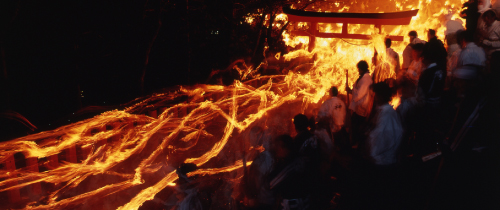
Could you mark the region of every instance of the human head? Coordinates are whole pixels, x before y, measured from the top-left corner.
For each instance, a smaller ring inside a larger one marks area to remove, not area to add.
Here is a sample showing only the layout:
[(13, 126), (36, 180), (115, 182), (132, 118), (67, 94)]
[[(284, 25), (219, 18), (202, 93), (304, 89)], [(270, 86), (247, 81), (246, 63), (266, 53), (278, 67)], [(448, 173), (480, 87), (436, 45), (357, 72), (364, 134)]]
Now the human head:
[[(175, 171), (179, 178), (177, 182), (178, 186), (181, 191), (185, 190), (190, 187), (186, 184), (188, 183), (195, 179), (197, 177), (189, 177), (186, 175), (190, 172), (192, 172), (198, 169), (197, 165), (193, 163), (182, 163)], [(179, 196), (182, 196), (182, 194), (179, 194)]]
[(410, 42), (413, 42), (414, 39), (418, 37), (416, 36), (418, 36), (416, 31), (412, 30), (413, 31), (410, 31), (408, 35), (410, 38)]
[(332, 86), (330, 90), (330, 93), (332, 97), (334, 97), (338, 95), (338, 90), (336, 86)]
[(263, 139), (264, 132), (263, 128), (259, 126), (255, 126), (251, 128), (249, 134), (249, 138), (248, 140), (250, 144), (250, 146), (259, 146), (263, 144), (264, 137)]
[(412, 49), (412, 58), (415, 59), (419, 58), (421, 57), (424, 46), (424, 44), (422, 43), (418, 43), (410, 45)]
[(284, 134), (286, 135), (281, 135), (276, 138), (274, 142), (274, 154), (276, 159), (283, 159), (288, 157), (294, 153), (294, 144), (293, 139), (290, 135)]
[(495, 10), (491, 9), (490, 9), (486, 11), (482, 14), (482, 17), (485, 23), (488, 27), (492, 25), (492, 24), (495, 20), (496, 18), (496, 14)]
[(375, 94), (375, 97), (374, 102), (378, 105), (382, 105), (388, 103), (391, 99), (392, 95), (392, 91), (388, 84), (384, 82), (380, 82), (371, 85), (371, 88)]
[(421, 55), (423, 59), (423, 63), (426, 67), (427, 66), (433, 63), (436, 63), (440, 57), (440, 51), (436, 50), (432, 45), (427, 44), (424, 44), (424, 47)]
[(436, 31), (432, 29), (429, 29), (428, 32), (427, 37), (428, 35), (428, 40), (432, 39), (432, 38), (436, 37)]
[(297, 114), (294, 118), (293, 122), (295, 126), (296, 131), (299, 132), (306, 131), (309, 126), (309, 119), (303, 114)]
[(366, 61), (362, 60), (358, 62), (357, 67), (360, 75), (362, 75), (370, 70), (368, 68), (368, 63)]
[(462, 30), (460, 30), (456, 32), (457, 39), (457, 43), (463, 48), (469, 43), (474, 41), (474, 35), (472, 31)]
[(405, 79), (399, 85), (400, 90), (401, 88), (401, 98), (410, 98), (414, 96), (415, 96), (416, 85), (414, 83), (410, 81)]
[(386, 48), (390, 48), (392, 44), (392, 40), (390, 38), (386, 38), (385, 40), (385, 44)]

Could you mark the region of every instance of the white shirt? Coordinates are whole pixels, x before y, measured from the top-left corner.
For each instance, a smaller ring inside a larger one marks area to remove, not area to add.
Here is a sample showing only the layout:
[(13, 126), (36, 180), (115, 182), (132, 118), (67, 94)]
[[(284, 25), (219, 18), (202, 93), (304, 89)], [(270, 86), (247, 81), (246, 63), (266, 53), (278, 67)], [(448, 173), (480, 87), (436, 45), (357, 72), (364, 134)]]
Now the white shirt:
[(461, 52), (457, 63), (457, 67), (453, 73), (452, 71), (453, 77), (461, 79), (476, 79), (478, 72), (478, 68), (485, 66), (486, 60), (486, 56), (484, 50), (476, 45), (475, 43), (471, 42), (466, 44), (466, 46)]
[(336, 132), (340, 130), (344, 124), (344, 122), (346, 114), (346, 110), (345, 103), (337, 97), (332, 97), (324, 102), (321, 106), (318, 113), (317, 118), (317, 120), (326, 117), (330, 120), (330, 127), (332, 132)]
[(401, 143), (403, 131), (402, 125), (399, 117), (397, 113), (390, 104), (384, 104), (384, 105), (377, 107), (377, 113), (374, 119), (375, 121), (375, 128), (370, 131), (367, 141), (369, 150), (369, 155), (372, 160), (375, 164), (380, 165), (388, 165), (397, 163), (397, 153), (399, 149)]
[(449, 52), (449, 56), (447, 64), (447, 77), (452, 76), (452, 72), (454, 72), (458, 65), (458, 60), (460, 56), (462, 50), (460, 48), (458, 49), (453, 51), (451, 54)]
[(478, 1), (478, 11), (479, 13), (483, 13), (489, 9), (490, 9), (491, 5), (491, 4), (490, 0), (482, 0)]
[(361, 116), (366, 117), (369, 115), (372, 104), (372, 97), (370, 93), (370, 86), (373, 82), (371, 77), (369, 73), (365, 73), (362, 77), (358, 82), (354, 84), (354, 87), (352, 93), (352, 99), (350, 104), (349, 109), (353, 110), (355, 113)]
[(492, 46), (485, 46), (485, 50), (489, 56), (490, 55), (496, 51), (500, 51), (500, 21), (495, 21), (491, 24), (493, 25), (489, 26), (483, 25), (483, 38), (490, 41), (492, 44)]
[(411, 43), (407, 45), (403, 52), (402, 57), (403, 55), (403, 61), (402, 68), (405, 69), (409, 68), (410, 65), (413, 59), (412, 58), (412, 53), (411, 55), (412, 49), (411, 45), (413, 44), (420, 43), (425, 44), (425, 41), (422, 40), (418, 38), (415, 38)]
[(407, 72), (406, 74), (408, 79), (411, 79), (416, 85), (418, 82), (418, 80), (420, 75), (424, 68), (424, 66), (422, 63), (422, 58), (417, 59), (419, 60), (413, 60), (408, 68)]
[(391, 64), (393, 65), (392, 71), (396, 74), (398, 73), (400, 69), (400, 65), (399, 54), (396, 52), (391, 48), (386, 48), (386, 55), (388, 60), (391, 60)]
[(328, 133), (325, 129), (316, 129), (314, 132), (314, 134), (317, 138), (318, 141), (321, 141), (321, 145), (320, 150), (322, 157), (328, 159), (326, 160), (331, 160), (334, 148), (333, 142)]

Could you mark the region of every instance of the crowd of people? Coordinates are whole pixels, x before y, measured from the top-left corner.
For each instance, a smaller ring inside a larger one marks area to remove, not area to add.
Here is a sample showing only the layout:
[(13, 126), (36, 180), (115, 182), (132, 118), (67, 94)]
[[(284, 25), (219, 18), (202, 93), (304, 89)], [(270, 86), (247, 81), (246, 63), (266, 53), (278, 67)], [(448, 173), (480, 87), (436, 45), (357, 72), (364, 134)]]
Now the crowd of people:
[[(449, 174), (477, 161), (477, 157), (489, 156), (495, 143), (495, 128), (487, 122), (498, 122), (498, 117), (493, 110), (496, 97), (493, 84), (500, 70), (498, 66), (500, 51), (500, 22), (496, 20), (496, 11), (491, 9), (484, 12), (478, 30), (458, 30), (452, 34), (453, 42), (447, 37), (447, 47), (436, 35), (436, 30), (428, 30), (427, 41), (419, 39), (416, 31), (409, 32), (410, 42), (402, 53), (402, 66), (400, 67), (399, 54), (391, 48), (391, 40), (386, 38), (387, 58), (395, 61), (391, 67), (395, 77), (384, 78), (378, 74), (376, 79), (370, 72), (370, 65), (365, 61), (360, 61), (357, 65), (359, 76), (352, 89), (347, 88), (347, 92), (352, 95), (346, 103), (338, 97), (337, 87), (331, 87), (331, 98), (324, 102), (315, 116), (296, 115), (293, 122), (297, 133), (294, 137), (283, 135), (274, 140), (267, 157), (273, 160), (253, 162), (241, 185), (244, 209), (332, 209), (334, 205), (339, 209), (406, 209), (411, 205), (415, 210), (430, 206), (442, 208), (445, 202), (435, 201), (433, 194), (444, 191), (449, 181), (442, 173)], [(390, 103), (395, 95), (400, 95), (400, 104), (395, 109)], [(491, 203), (487, 201), (477, 206), (489, 207)], [(260, 163), (271, 163), (262, 168)], [(480, 176), (467, 176), (473, 180)]]
[[(240, 209), (283, 209), (287, 210), (324, 209), (465, 209), (494, 209), (499, 206), (494, 199), (488, 199), (493, 195), (499, 195), (499, 178), (493, 178), (499, 170), (486, 167), (485, 162), (498, 167), (498, 128), (500, 118), (496, 107), (498, 103), (498, 93), (495, 83), (499, 77), (500, 67), (500, 23), (495, 9), (483, 11), (476, 28), (456, 31), (447, 35), (445, 44), (436, 35), (436, 30), (428, 29), (427, 42), (419, 38), (416, 31), (409, 31), (410, 42), (402, 53), (402, 63), (400, 67), (399, 54), (391, 48), (391, 39), (386, 39), (387, 59), (392, 60), (391, 69), (395, 76), (384, 79), (377, 66), (381, 62), (374, 62), (372, 67), (364, 60), (358, 62), (359, 77), (351, 88), (346, 88), (347, 96), (340, 97), (337, 87), (331, 87), (329, 99), (325, 100), (314, 116), (298, 114), (294, 117), (293, 122), (297, 134), (293, 136), (286, 134), (264, 143), (265, 151), (257, 154), (241, 179), (238, 199)], [(395, 108), (390, 103), (394, 96), (400, 96), (400, 104)], [(470, 197), (470, 190), (484, 190)]]

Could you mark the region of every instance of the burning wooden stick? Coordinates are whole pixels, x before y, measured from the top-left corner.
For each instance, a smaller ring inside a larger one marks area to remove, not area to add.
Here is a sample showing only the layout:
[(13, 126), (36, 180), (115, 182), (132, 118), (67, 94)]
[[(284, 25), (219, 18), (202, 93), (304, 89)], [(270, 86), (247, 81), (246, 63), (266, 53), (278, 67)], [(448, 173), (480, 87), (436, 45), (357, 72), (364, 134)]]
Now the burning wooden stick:
[(348, 77), (349, 79), (348, 74), (348, 69), (345, 69), (346, 75), (346, 80), (345, 84), (346, 88), (346, 104), (348, 108), (349, 106), (349, 100), (350, 102), (349, 97), (349, 91), (347, 91), (349, 87), (348, 82)]

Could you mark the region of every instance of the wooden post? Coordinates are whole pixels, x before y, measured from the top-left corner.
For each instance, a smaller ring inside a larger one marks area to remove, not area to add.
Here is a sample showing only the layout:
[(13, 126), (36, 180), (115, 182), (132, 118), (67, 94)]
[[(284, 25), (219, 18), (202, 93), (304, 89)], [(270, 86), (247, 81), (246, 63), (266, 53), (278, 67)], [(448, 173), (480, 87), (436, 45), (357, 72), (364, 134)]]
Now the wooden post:
[(224, 97), (224, 93), (222, 92), (218, 92), (214, 94), (213, 95), (213, 101), (215, 102), (219, 100)]
[(315, 46), (316, 36), (316, 35), (318, 31), (317, 28), (317, 22), (311, 22), (311, 24), (309, 30), (310, 35), (309, 36), (309, 40), (308, 51), (311, 53)]
[(187, 106), (186, 109), (186, 115), (190, 113), (198, 107), (194, 105), (190, 105), (192, 106)]
[(252, 87), (256, 88), (256, 89), (260, 87), (261, 83), (260, 85), (260, 80), (259, 79), (255, 79), (253, 80), (251, 86), (252, 84)]
[(65, 159), (67, 162), (76, 163), (77, 161), (76, 148), (75, 146), (71, 146), (71, 147), (65, 150)]
[(185, 106), (181, 106), (183, 107), (179, 107), (178, 110), (178, 116), (179, 118), (183, 118), (183, 117), (187, 116), (188, 112), (187, 111), (187, 107)]
[(349, 23), (346, 22), (342, 23), (342, 34), (344, 35), (349, 34), (348, 31), (348, 24)]
[[(122, 134), (120, 133), (119, 133), (112, 136), (108, 139), (101, 141), (97, 142), (96, 149), (101, 146), (106, 144), (107, 143), (111, 143), (116, 142), (120, 140)], [(122, 125), (118, 121), (107, 126), (107, 130), (118, 130), (118, 128)], [(127, 124), (125, 128), (124, 126), (124, 129), (134, 129), (132, 128), (134, 127), (129, 124)]]
[(174, 118), (178, 118), (178, 108), (179, 110), (178, 106), (177, 108), (172, 109), (172, 117)]
[(80, 151), (78, 152), (80, 152), (80, 156), (79, 157), (80, 161), (82, 161), (82, 162), (87, 159), (92, 152), (93, 147), (91, 146), (93, 145), (80, 145), (79, 147)]
[[(106, 144), (108, 140), (109, 139), (104, 139), (100, 140), (94, 143), (94, 152), (100, 147)], [(105, 132), (105, 131), (109, 129), (107, 128), (110, 126), (104, 126), (99, 129), (100, 132)], [(110, 130), (112, 130), (115, 126), (113, 125)]]
[(158, 118), (157, 110), (151, 110), (149, 111), (148, 112), (148, 116), (152, 117), (153, 118)]
[[(95, 142), (94, 147), (94, 152), (100, 147), (106, 144), (107, 143), (107, 139), (105, 139)], [(115, 136), (111, 137), (111, 140), (113, 137)]]
[(57, 168), (59, 166), (58, 159), (58, 155), (56, 154), (57, 155), (52, 155), (48, 157), (49, 162), (48, 163), (48, 167), (50, 167), (49, 170), (51, 170)]
[(166, 109), (167, 111), (168, 107), (161, 107), (159, 110), (159, 115), (163, 114), (165, 111)]
[[(11, 203), (16, 203), (20, 201), (21, 200), (20, 191), (19, 189), (13, 189), (8, 191), (8, 196), (10, 204)], [(14, 172), (16, 169), (14, 156), (12, 155), (10, 155), (4, 163), (6, 170), (10, 172)], [(12, 183), (11, 184), (10, 186), (16, 185), (18, 184), (17, 181)]]
[[(26, 166), (29, 171), (35, 172), (39, 172), (38, 162), (38, 158), (36, 157), (31, 157), (26, 159)], [(40, 195), (42, 192), (41, 188), (41, 184), (39, 182), (37, 183), (31, 184), (29, 189), (30, 189), (32, 194), (30, 195)]]

